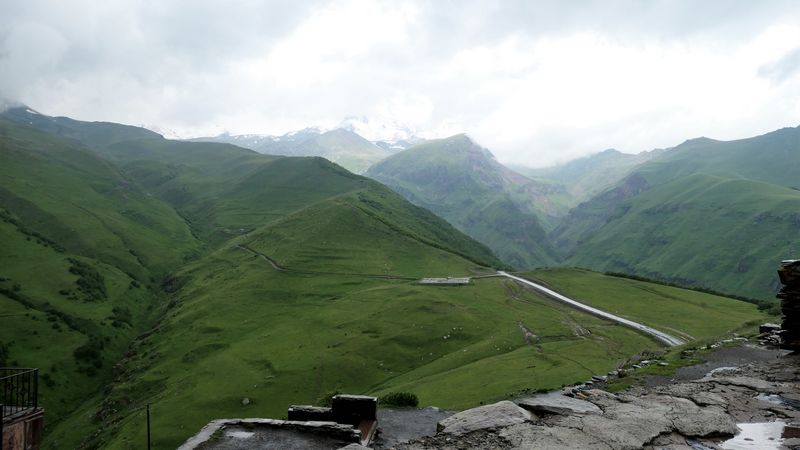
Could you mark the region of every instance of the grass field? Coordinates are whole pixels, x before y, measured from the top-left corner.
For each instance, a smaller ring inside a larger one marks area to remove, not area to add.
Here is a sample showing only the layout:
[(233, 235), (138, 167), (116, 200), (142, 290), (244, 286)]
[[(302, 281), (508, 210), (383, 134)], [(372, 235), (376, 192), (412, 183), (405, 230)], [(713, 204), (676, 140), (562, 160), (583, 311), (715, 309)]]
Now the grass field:
[[(571, 309), (502, 278), (484, 278), (464, 287), (431, 287), (400, 280), (384, 280), (355, 276), (280, 272), (253, 254), (233, 245), (191, 265), (178, 274), (187, 281), (158, 330), (136, 347), (136, 355), (125, 363), (126, 373), (105, 402), (119, 413), (110, 419), (109, 431), (101, 435), (103, 446), (134, 449), (143, 438), (141, 406), (153, 402), (155, 439), (159, 447), (173, 448), (211, 419), (223, 417), (284, 417), (287, 405), (312, 403), (330, 391), (381, 395), (395, 390), (417, 393), (421, 404), (458, 409), (502, 399), (523, 389), (552, 389), (609, 371), (639, 352), (661, 348), (647, 336)], [(752, 304), (700, 293), (582, 271), (561, 269), (535, 272), (531, 275), (597, 306), (613, 308), (632, 319), (652, 324), (660, 313), (666, 316), (667, 331), (683, 335), (722, 334), (764, 317)], [(360, 234), (363, 248), (374, 249), (370, 260), (343, 251), (333, 265), (362, 260), (361, 269), (375, 271), (396, 248), (409, 247), (411, 252), (422, 253), (408, 236)], [(405, 276), (440, 270), (445, 262), (455, 276), (475, 269), (474, 265), (455, 255), (442, 254), (440, 258), (420, 259), (416, 266), (390, 265), (392, 275)], [(315, 260), (293, 259), (289, 248), (304, 256), (319, 235), (324, 235), (325, 226), (309, 234), (309, 241), (291, 243), (275, 257), (279, 264), (298, 270), (319, 268)], [(296, 228), (298, 218), (242, 236), (260, 251), (271, 250), (270, 241), (284, 242), (282, 235), (272, 228)], [(717, 321), (713, 328), (703, 332), (695, 321), (697, 315)], [(527, 342), (520, 324), (539, 337)], [(339, 269), (349, 271), (360, 266), (340, 264)], [(384, 246), (370, 245), (383, 240)]]
[(798, 225), (800, 206), (800, 191), (756, 181), (698, 174), (654, 187), (628, 201), (625, 214), (611, 220), (598, 232), (580, 244), (580, 250), (569, 260), (571, 264), (603, 270), (631, 273), (673, 281), (680, 284), (709, 287), (719, 291), (771, 300), (777, 287), (776, 265), (780, 260), (794, 257), (800, 249), (800, 229)]

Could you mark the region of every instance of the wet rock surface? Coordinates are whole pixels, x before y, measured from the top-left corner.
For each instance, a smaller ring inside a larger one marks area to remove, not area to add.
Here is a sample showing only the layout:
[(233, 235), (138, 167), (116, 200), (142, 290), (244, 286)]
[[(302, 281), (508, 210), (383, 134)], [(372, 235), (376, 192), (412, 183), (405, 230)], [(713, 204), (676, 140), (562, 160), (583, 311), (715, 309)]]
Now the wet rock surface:
[(423, 409), (409, 408), (386, 408), (378, 410), (378, 431), (375, 440), (371, 446), (375, 449), (391, 448), (397, 445), (412, 440), (436, 434), (436, 426), (438, 422), (454, 414), (453, 412), (443, 410), (433, 407), (421, 408)]
[[(556, 449), (564, 448), (620, 449), (659, 448), (682, 449), (715, 449), (736, 435), (738, 440), (746, 442), (737, 424), (766, 423), (784, 429), (783, 435), (769, 441), (770, 448), (793, 448), (800, 443), (800, 439), (792, 436), (800, 425), (800, 412), (797, 408), (800, 395), (800, 356), (775, 353), (768, 356), (761, 354), (748, 364), (719, 371), (709, 375), (702, 373), (693, 380), (675, 380), (663, 385), (636, 387), (614, 394), (598, 389), (585, 390), (576, 394), (577, 400), (591, 404), (598, 410), (589, 414), (559, 407), (549, 410), (537, 407), (529, 417), (519, 414), (505, 402), (464, 411), (442, 421), (440, 428), (457, 432), (441, 432), (433, 436), (398, 445), (398, 449), (426, 450), (431, 449), (494, 448)], [(547, 395), (548, 400), (537, 402), (544, 404), (560, 400), (561, 393)], [(529, 403), (532, 399), (522, 399), (519, 404)]]

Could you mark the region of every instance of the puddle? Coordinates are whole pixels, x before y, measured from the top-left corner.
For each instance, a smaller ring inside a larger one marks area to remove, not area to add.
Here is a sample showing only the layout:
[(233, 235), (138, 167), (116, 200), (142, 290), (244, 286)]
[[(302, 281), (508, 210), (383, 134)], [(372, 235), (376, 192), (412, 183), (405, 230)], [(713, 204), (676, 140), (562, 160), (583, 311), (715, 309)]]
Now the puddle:
[(226, 435), (233, 438), (242, 439), (247, 439), (251, 438), (255, 433), (254, 432), (242, 431), (228, 431), (227, 430)]
[(693, 450), (715, 450), (712, 448), (704, 445), (695, 439), (689, 438), (687, 438), (686, 441), (687, 445)]
[(752, 449), (763, 450), (779, 450), (783, 442), (783, 432), (786, 424), (780, 420), (775, 422), (755, 423), (741, 423), (736, 425), (740, 431), (735, 437), (720, 444), (720, 449), (731, 450), (748, 450)]
[(772, 394), (761, 393), (755, 397), (756, 399), (797, 410), (800, 410), (800, 401), (786, 398), (780, 395)]

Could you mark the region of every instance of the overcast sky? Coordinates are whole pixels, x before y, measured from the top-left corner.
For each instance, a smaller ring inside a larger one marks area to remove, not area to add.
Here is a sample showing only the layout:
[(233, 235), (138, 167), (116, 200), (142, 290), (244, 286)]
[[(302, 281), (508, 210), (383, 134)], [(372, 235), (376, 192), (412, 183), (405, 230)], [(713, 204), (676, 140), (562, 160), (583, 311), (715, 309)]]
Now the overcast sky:
[(88, 120), (106, 120), (171, 130), (185, 137), (231, 132), (280, 134), (309, 126), (333, 127), (345, 121), (357, 124), (368, 139), (390, 138), (396, 129), (406, 127), (423, 137), (443, 137), (463, 131), (494, 152), (501, 161), (539, 167), (612, 147), (630, 153), (673, 145), (700, 135), (724, 140), (745, 137), (800, 123), (800, 1), (490, 1), (322, 1), (0, 0), (0, 98), (22, 102), (44, 113)]

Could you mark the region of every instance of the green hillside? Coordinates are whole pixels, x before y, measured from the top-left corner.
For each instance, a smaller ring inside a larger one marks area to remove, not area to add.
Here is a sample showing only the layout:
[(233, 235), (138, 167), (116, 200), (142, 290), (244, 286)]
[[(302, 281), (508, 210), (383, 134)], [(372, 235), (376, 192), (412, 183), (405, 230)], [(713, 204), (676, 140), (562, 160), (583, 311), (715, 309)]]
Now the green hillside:
[(777, 130), (763, 135), (745, 139), (730, 141), (718, 141), (706, 138), (701, 138), (689, 140), (674, 148), (664, 152), (662, 156), (641, 167), (640, 171), (651, 184), (658, 184), (694, 173), (706, 173), (730, 177), (738, 177), (775, 184), (787, 187), (798, 187), (800, 168), (800, 127)]
[(797, 178), (800, 168), (800, 128), (787, 128), (753, 138), (724, 142), (703, 138), (690, 140), (674, 148), (662, 151), (657, 157), (642, 165), (615, 186), (574, 208), (549, 237), (568, 264), (588, 267), (599, 270), (619, 271), (763, 299), (771, 299), (776, 291), (775, 264), (782, 259), (796, 257), (800, 249)]
[(778, 261), (795, 256), (800, 248), (800, 191), (755, 181), (696, 174), (652, 188), (627, 201), (622, 207), (625, 212), (612, 220), (578, 247), (569, 261), (573, 264), (604, 270), (633, 273), (668, 280), (684, 285), (708, 286), (718, 290), (759, 298), (769, 298), (776, 287), (775, 265)]
[[(386, 202), (378, 215), (368, 209), (376, 194), (367, 189), (321, 202), (231, 241), (229, 245), (181, 269), (176, 275), (183, 283), (155, 332), (136, 344), (132, 356), (123, 361), (124, 370), (103, 403), (105, 420), (96, 426), (103, 430), (95, 442), (104, 447), (136, 449), (144, 436), (142, 405), (149, 402), (155, 417), (153, 434), (156, 446), (173, 448), (211, 419), (222, 417), (282, 417), (288, 405), (311, 403), (330, 391), (378, 394), (399, 390), (415, 392), (423, 404), (451, 408), (464, 408), (501, 398), (525, 388), (548, 389), (604, 373), (637, 352), (659, 348), (659, 344), (638, 333), (573, 310), (524, 289), (504, 278), (475, 279), (472, 285), (453, 288), (425, 287), (403, 277), (479, 274), (489, 270), (406, 233), (398, 233), (382, 220), (410, 207), (404, 202)], [(613, 289), (586, 293), (588, 301), (610, 302), (609, 292), (638, 301), (658, 301), (662, 312), (668, 311), (670, 331), (702, 337), (731, 330), (762, 317), (751, 304), (717, 297), (589, 273)], [(678, 320), (688, 301), (696, 312), (719, 318), (718, 329), (698, 330), (695, 322)], [(654, 319), (647, 307), (629, 311), (619, 302), (616, 307), (635, 319)], [(585, 271), (562, 271), (565, 277), (583, 278)], [(525, 340), (524, 328), (538, 336)], [(272, 259), (282, 270), (275, 269), (265, 257)], [(642, 288), (657, 292), (643, 297)]]
[(658, 157), (664, 151), (658, 150), (636, 154), (625, 154), (613, 149), (608, 150), (573, 160), (563, 164), (544, 168), (518, 168), (520, 172), (534, 179), (552, 182), (563, 186), (569, 195), (566, 199), (566, 206), (571, 208), (614, 186), (638, 167), (648, 161)]
[(16, 124), (35, 128), (61, 138), (79, 141), (90, 146), (102, 146), (124, 141), (138, 139), (162, 139), (161, 135), (144, 128), (107, 122), (92, 122), (80, 121), (65, 117), (53, 117), (42, 114), (25, 106), (19, 106), (2, 111), (2, 117), (7, 120)]
[(459, 135), (447, 139), (431, 140), (396, 154), (370, 168), (367, 175), (387, 185), (412, 202), (428, 209), (447, 220), (462, 231), (488, 246), (505, 262), (516, 267), (529, 267), (550, 264), (553, 260), (553, 252), (547, 240), (542, 218), (552, 218), (557, 207), (548, 197), (553, 194), (551, 186), (535, 182), (500, 165), (489, 151), (475, 144), (467, 136)]
[(160, 297), (159, 281), (178, 266), (198, 255), (201, 247), (182, 218), (168, 205), (148, 195), (131, 179), (115, 167), (72, 140), (68, 141), (0, 118), (0, 287), (0, 346), (8, 353), (0, 365), (40, 367), (41, 371), (41, 402), (47, 408), (48, 424), (54, 425), (77, 409), (94, 407), (103, 386), (112, 377), (114, 364), (121, 358), (131, 340), (144, 331), (151, 320)]
[[(96, 420), (103, 390), (115, 375), (114, 368), (135, 338), (153, 327), (173, 293), (184, 281), (173, 272), (227, 240), (326, 199), (353, 191), (352, 204), (334, 202), (318, 212), (320, 219), (331, 218), (329, 232), (336, 234), (345, 229), (346, 210), (356, 209), (387, 229), (384, 233), (402, 235), (445, 256), (431, 256), (432, 261), (450, 257), (472, 264), (500, 265), (491, 252), (429, 212), (410, 204), (380, 184), (357, 176), (321, 158), (274, 158), (228, 145), (174, 142), (148, 136), (140, 140), (97, 144), (93, 138), (84, 143), (46, 133), (4, 117), (0, 119), (0, 239), (0, 342), (3, 364), (40, 367), (42, 371), (41, 403), (47, 408), (50, 448), (73, 448), (87, 436), (74, 430), (87, 430)], [(340, 250), (322, 245), (318, 263), (325, 267), (338, 258)], [(406, 266), (426, 254), (417, 250), (401, 261)], [(96, 123), (109, 134), (116, 134), (116, 124)]]

